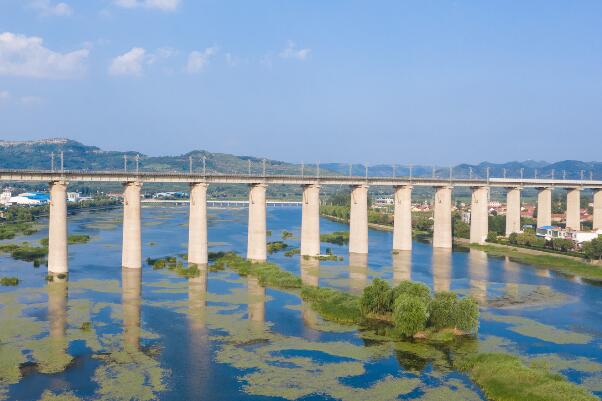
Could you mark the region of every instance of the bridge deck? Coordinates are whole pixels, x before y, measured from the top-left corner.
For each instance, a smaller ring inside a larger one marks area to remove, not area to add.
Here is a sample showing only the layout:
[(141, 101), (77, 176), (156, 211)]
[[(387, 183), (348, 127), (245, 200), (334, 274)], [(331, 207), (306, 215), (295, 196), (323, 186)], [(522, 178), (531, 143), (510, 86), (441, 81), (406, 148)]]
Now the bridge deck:
[(221, 184), (256, 184), (261, 183), (283, 185), (307, 185), (311, 184), (330, 185), (369, 185), (394, 186), (407, 185), (436, 187), (449, 186), (471, 187), (476, 186), (509, 187), (529, 187), (534, 188), (543, 187), (578, 188), (602, 188), (602, 181), (598, 180), (523, 179), (515, 178), (495, 178), (485, 179), (405, 177), (370, 177), (348, 176), (318, 176), (280, 175), (210, 174), (166, 172), (138, 172), (68, 170), (62, 171), (36, 170), (12, 170), (0, 169), (0, 181), (17, 182), (47, 182), (65, 180), (69, 182), (114, 182), (171, 183), (190, 183), (203, 182)]

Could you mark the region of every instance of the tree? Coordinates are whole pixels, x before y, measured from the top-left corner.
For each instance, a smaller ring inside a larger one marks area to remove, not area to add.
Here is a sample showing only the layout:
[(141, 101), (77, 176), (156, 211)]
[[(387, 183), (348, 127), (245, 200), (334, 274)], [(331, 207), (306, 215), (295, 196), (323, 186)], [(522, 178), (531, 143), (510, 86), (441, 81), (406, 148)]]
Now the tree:
[(585, 254), (588, 259), (593, 260), (602, 260), (602, 236), (599, 237), (587, 242), (584, 242), (582, 246), (583, 253)]
[(489, 231), (493, 231), (499, 235), (505, 235), (506, 227), (506, 218), (505, 216), (497, 215), (490, 215), (488, 219), (489, 227)]
[(453, 237), (460, 238), (466, 238), (466, 239), (470, 238), (470, 226), (466, 223), (460, 219), (455, 219), (453, 223), (452, 232), (453, 230)]

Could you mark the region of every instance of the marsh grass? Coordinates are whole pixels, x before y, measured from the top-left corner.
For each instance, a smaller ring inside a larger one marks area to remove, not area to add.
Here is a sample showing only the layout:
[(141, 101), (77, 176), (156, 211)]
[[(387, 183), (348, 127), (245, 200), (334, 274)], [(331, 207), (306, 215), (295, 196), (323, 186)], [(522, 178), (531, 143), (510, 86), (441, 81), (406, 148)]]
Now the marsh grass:
[(0, 252), (9, 253), (13, 259), (31, 262), (34, 262), (34, 266), (38, 266), (45, 260), (48, 253), (48, 247), (41, 247), (33, 246), (26, 242), (19, 244), (4, 244), (0, 245)]
[(499, 353), (480, 353), (462, 358), (458, 363), (459, 368), (468, 373), (472, 380), (482, 388), (488, 399), (499, 401), (593, 401), (598, 399), (584, 388), (568, 381), (562, 375), (550, 373), (546, 368), (525, 365), (518, 357), (512, 355)]
[(339, 245), (343, 245), (348, 244), (349, 240), (349, 232), (337, 231), (338, 232), (334, 232), (320, 235), (320, 241), (322, 242), (331, 243)]
[(20, 234), (26, 235), (30, 235), (38, 231), (31, 222), (7, 222), (0, 224), (0, 240), (7, 239), (11, 239)]
[(278, 252), (287, 248), (288, 246), (289, 245), (282, 241), (274, 241), (272, 242), (268, 242), (267, 245), (267, 251), (270, 255), (271, 254)]
[(292, 288), (301, 288), (302, 282), (300, 278), (293, 274), (283, 270), (278, 265), (266, 262), (253, 262), (245, 259), (234, 253), (228, 253), (217, 259), (212, 266), (212, 270), (222, 270), (227, 267), (235, 271), (242, 276), (252, 275), (258, 278), (260, 285), (265, 286), (287, 289)]
[(0, 278), (0, 285), (5, 286), (17, 286), (19, 283), (19, 279), (16, 277), (4, 277)]
[(359, 297), (329, 288), (304, 286), (301, 292), (301, 296), (305, 301), (309, 302), (310, 306), (316, 311), (325, 319), (341, 323), (355, 324), (359, 324), (364, 320), (361, 310)]

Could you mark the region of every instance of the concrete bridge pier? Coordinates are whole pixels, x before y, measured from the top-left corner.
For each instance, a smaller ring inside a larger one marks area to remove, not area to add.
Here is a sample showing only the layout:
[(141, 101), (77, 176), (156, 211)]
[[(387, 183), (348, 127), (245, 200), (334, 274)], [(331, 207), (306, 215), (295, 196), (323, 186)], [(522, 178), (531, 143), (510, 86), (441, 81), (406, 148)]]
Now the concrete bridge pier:
[(49, 231), (48, 254), (48, 273), (53, 275), (64, 274), (68, 273), (68, 255), (67, 208), (66, 189), (68, 184), (64, 181), (56, 181), (50, 183)]
[(602, 229), (602, 189), (594, 190), (593, 197), (593, 230)]
[(395, 187), (394, 198), (394, 216), (393, 239), (393, 251), (408, 251), (412, 249), (412, 226), (411, 205), (412, 185), (404, 185), (402, 186)]
[(300, 253), (303, 256), (318, 256), (320, 253), (320, 227), (319, 218), (320, 196), (319, 194), (320, 186), (315, 184), (303, 185), (302, 216)]
[(451, 213), (452, 191), (452, 187), (449, 186), (436, 187), (434, 203), (434, 220), (433, 243), (433, 248), (452, 248), (452, 236)]
[(247, 258), (252, 261), (261, 262), (267, 260), (266, 224), (266, 193), (267, 185), (263, 184), (251, 184), (249, 194), (249, 204), (248, 235)]
[(206, 198), (208, 183), (195, 183), (191, 185), (190, 193), (189, 216), (188, 262), (190, 264), (195, 264), (200, 266), (204, 266), (208, 264), (208, 247), (207, 224), (207, 205)]
[(368, 254), (368, 185), (353, 185), (351, 195), (350, 221), (349, 253), (364, 254)]
[(489, 187), (475, 187), (472, 189), (471, 212), (470, 237), (470, 243), (484, 244), (488, 233), (488, 209)]
[(551, 225), (551, 209), (552, 189), (548, 187), (539, 188), (537, 203), (537, 227), (547, 226)]
[(507, 195), (507, 202), (506, 225), (506, 237), (513, 233), (519, 233), (521, 230), (521, 189), (523, 188), (517, 187), (508, 188)]
[(122, 267), (131, 268), (142, 268), (141, 240), (141, 212), (140, 193), (142, 185), (140, 182), (129, 182), (124, 184), (124, 205), (123, 228), (122, 263)]
[(566, 221), (566, 227), (575, 230), (580, 230), (581, 226), (580, 207), (580, 188), (572, 188), (567, 190), (567, 198)]

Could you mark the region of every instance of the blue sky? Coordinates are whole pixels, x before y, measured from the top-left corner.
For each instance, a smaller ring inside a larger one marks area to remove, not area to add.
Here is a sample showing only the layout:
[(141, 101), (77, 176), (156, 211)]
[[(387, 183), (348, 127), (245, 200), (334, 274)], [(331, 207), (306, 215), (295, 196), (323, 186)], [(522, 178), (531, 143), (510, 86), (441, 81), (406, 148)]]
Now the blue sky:
[(179, 154), (194, 149), (259, 156), (291, 161), (448, 164), (485, 161), (581, 159), (602, 161), (602, 1), (418, 1), (157, 0), (0, 0), (0, 139), (67, 137), (107, 149), (136, 150), (149, 154)]

